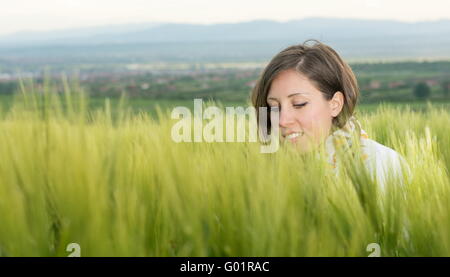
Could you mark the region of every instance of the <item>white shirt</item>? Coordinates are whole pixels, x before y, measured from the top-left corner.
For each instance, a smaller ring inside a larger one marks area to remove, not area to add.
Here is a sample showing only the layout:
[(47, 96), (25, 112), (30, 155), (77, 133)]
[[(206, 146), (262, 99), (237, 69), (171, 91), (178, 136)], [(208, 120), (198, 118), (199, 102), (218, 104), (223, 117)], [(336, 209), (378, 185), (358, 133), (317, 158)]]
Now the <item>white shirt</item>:
[[(377, 182), (382, 192), (384, 192), (389, 176), (395, 177), (395, 181), (401, 185), (404, 185), (404, 177), (411, 178), (411, 172), (405, 159), (397, 152), (391, 148), (381, 144), (371, 139), (361, 139), (361, 143), (362, 151), (366, 157), (364, 163), (370, 174), (373, 180)], [(327, 146), (327, 151), (329, 155), (329, 162), (333, 164), (332, 160), (335, 153), (335, 148), (328, 143)], [(340, 163), (338, 159), (335, 169), (336, 173), (339, 172), (338, 168)]]
[(410, 178), (411, 172), (407, 163), (403, 156), (394, 150), (373, 140), (369, 139), (364, 139), (362, 142), (363, 152), (367, 153), (368, 157), (365, 164), (371, 174), (372, 178), (376, 178), (377, 182), (381, 187), (384, 192), (385, 188), (385, 185), (388, 180), (390, 173), (400, 185), (404, 185), (404, 177)]

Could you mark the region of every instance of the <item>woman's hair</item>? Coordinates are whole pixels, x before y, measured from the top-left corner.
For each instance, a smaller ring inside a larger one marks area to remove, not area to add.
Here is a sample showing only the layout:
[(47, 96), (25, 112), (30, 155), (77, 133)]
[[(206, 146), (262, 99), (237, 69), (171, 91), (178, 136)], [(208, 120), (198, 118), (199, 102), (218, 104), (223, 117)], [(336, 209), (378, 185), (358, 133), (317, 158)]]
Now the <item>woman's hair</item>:
[[(260, 118), (259, 111), (259, 107), (267, 107), (267, 98), (270, 88), (272, 82), (279, 73), (285, 70), (294, 69), (308, 78), (314, 84), (317, 89), (321, 91), (326, 100), (330, 100), (337, 91), (341, 91), (344, 96), (344, 102), (343, 107), (339, 115), (332, 120), (333, 128), (342, 128), (353, 113), (359, 94), (359, 90), (355, 76), (351, 69), (331, 47), (316, 40), (307, 40), (302, 44), (290, 46), (283, 50), (274, 57), (265, 68), (253, 89), (251, 98), (253, 106), (256, 108), (258, 122)], [(268, 130), (270, 131), (270, 117), (267, 113)], [(306, 45), (310, 41), (315, 43), (312, 45)]]

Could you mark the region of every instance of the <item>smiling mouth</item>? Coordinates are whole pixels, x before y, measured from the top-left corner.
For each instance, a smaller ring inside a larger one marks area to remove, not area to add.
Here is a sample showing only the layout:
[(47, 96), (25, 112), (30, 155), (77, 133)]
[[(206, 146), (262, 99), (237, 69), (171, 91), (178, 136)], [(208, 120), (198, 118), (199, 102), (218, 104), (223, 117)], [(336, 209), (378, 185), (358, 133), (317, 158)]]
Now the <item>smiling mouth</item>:
[(303, 136), (304, 134), (304, 132), (294, 132), (284, 137), (287, 139), (292, 139), (296, 138), (300, 136)]

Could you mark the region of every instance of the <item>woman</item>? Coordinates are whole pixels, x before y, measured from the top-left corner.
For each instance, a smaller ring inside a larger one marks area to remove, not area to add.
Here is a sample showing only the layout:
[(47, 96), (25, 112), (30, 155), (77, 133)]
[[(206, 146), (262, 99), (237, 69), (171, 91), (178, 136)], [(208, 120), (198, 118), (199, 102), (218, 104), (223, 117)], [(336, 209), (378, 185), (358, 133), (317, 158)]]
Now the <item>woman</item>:
[[(391, 169), (395, 176), (402, 177), (402, 166), (403, 158), (394, 150), (370, 139), (353, 114), (359, 95), (359, 91), (356, 79), (351, 69), (331, 47), (314, 40), (314, 45), (303, 44), (291, 46), (283, 50), (275, 56), (265, 68), (252, 93), (252, 102), (258, 112), (260, 107), (266, 107), (277, 108), (279, 115), (279, 131), (283, 142), (292, 144), (301, 152), (311, 151), (318, 145), (324, 143), (329, 156), (329, 163), (335, 168), (340, 167), (335, 154), (340, 151), (345, 152), (356, 147), (360, 147), (364, 163), (372, 177), (376, 176), (376, 180), (383, 188)], [(268, 118), (268, 129), (270, 132), (270, 118)]]

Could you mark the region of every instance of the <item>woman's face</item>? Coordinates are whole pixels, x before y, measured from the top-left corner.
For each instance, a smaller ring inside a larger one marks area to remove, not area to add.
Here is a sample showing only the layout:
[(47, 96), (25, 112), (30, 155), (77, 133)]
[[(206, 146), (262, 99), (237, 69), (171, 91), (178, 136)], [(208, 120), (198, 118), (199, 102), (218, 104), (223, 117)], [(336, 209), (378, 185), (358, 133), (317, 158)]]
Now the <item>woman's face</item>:
[(331, 100), (326, 100), (321, 92), (317, 89), (309, 79), (300, 73), (292, 69), (283, 71), (276, 76), (271, 85), (267, 98), (267, 103), (269, 107), (279, 107), (279, 124), (282, 143), (289, 142), (303, 152), (309, 151), (314, 146), (323, 141), (330, 133), (332, 125), (332, 119), (338, 115), (342, 108), (343, 104), (343, 95), (341, 92), (335, 93)]

